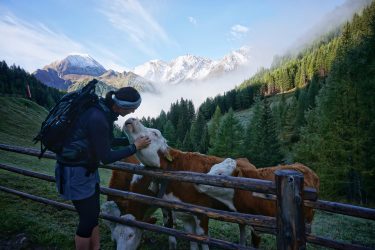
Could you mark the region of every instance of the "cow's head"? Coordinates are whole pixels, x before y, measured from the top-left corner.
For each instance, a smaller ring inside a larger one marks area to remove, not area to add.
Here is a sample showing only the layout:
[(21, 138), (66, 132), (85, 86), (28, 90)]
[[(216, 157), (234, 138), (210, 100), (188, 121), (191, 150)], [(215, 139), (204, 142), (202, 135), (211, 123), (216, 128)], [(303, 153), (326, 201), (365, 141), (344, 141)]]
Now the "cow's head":
[(210, 170), (207, 174), (212, 175), (219, 175), (228, 176), (232, 175), (233, 172), (236, 167), (236, 162), (234, 159), (228, 158), (223, 161), (223, 162), (213, 165)]
[[(120, 250), (124, 249), (129, 250), (136, 250), (140, 243), (142, 236), (142, 230), (134, 227), (127, 226), (123, 224), (116, 223), (109, 221), (105, 220), (105, 224), (110, 228), (112, 240), (116, 241), (117, 246), (116, 250)], [(109, 201), (105, 203), (101, 207), (102, 212), (106, 213), (106, 214), (130, 220), (135, 220), (134, 216), (130, 214), (124, 215), (120, 217), (120, 211), (115, 202), (113, 201)]]
[(134, 118), (129, 118), (125, 123), (124, 129), (128, 136), (131, 143), (134, 143), (135, 140), (143, 136), (147, 136), (151, 139), (151, 143), (148, 147), (136, 152), (137, 157), (144, 165), (154, 167), (160, 167), (160, 160), (158, 152), (161, 152), (167, 154), (168, 150), (167, 140), (162, 136), (160, 131), (156, 129), (150, 128), (145, 127), (138, 119)]

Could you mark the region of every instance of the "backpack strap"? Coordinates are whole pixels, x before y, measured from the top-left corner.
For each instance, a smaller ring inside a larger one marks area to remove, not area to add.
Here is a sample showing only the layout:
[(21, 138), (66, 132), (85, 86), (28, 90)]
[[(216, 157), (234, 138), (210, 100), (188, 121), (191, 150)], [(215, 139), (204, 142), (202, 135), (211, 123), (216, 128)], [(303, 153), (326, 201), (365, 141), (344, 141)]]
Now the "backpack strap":
[(47, 147), (43, 147), (43, 145), (44, 144), (40, 143), (41, 148), (40, 153), (38, 157), (38, 159), (41, 159), (46, 151), (47, 151)]

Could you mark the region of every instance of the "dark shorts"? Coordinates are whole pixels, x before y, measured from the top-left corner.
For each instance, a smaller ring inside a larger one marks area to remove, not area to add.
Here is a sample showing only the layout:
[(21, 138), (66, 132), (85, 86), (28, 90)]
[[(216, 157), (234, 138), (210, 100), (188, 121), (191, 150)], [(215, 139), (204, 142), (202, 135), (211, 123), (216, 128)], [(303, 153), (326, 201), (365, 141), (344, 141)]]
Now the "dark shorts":
[(73, 204), (77, 211), (79, 215), (79, 224), (77, 229), (76, 234), (81, 237), (87, 238), (91, 237), (92, 231), (98, 224), (99, 215), (100, 211), (100, 198), (99, 185), (97, 184), (95, 189), (95, 193), (91, 196), (87, 198), (79, 200), (72, 200)]

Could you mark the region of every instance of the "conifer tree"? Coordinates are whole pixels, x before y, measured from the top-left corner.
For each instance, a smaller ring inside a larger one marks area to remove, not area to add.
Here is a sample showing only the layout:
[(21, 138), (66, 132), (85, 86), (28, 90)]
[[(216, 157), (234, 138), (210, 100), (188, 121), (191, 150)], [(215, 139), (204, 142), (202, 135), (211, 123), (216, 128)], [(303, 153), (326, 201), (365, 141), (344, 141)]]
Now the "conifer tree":
[(193, 146), (191, 142), (190, 130), (188, 130), (185, 135), (182, 145), (182, 150), (187, 151), (194, 151)]
[(176, 147), (176, 132), (174, 127), (171, 121), (169, 120), (168, 119), (163, 128), (163, 135), (166, 139), (168, 141), (168, 145), (172, 147)]
[(165, 123), (166, 125), (167, 120), (167, 116), (164, 110), (162, 110), (159, 115), (155, 122), (155, 127), (153, 127), (159, 130), (163, 133), (165, 131), (163, 130)]
[(205, 154), (208, 152), (209, 144), (209, 140), (208, 127), (206, 123), (204, 126), (199, 145), (199, 152)]
[(295, 122), (294, 121), (295, 126), (296, 134), (298, 134), (298, 129), (305, 124), (305, 121), (304, 114), (307, 108), (307, 101), (306, 94), (305, 90), (301, 90), (299, 95), (298, 100), (296, 111)]
[(243, 151), (243, 128), (239, 122), (234, 116), (234, 112), (231, 108), (228, 113), (225, 115), (220, 123), (215, 143), (212, 148), (209, 149), (209, 154), (224, 157), (230, 157), (235, 158), (241, 156)]
[(251, 160), (255, 165), (261, 167), (274, 165), (281, 162), (282, 158), (280, 150), (280, 143), (279, 143), (276, 131), (276, 124), (268, 101), (266, 97), (263, 102), (260, 98), (257, 98), (255, 103), (254, 112), (251, 120), (247, 128), (246, 133), (246, 138), (245, 145), (247, 154), (247, 158)]
[(198, 114), (196, 118), (192, 123), (190, 131), (191, 141), (194, 151), (199, 151), (200, 144), (201, 140), (202, 133), (206, 123), (204, 119), (203, 114), (200, 112), (198, 112)]
[(211, 147), (215, 144), (218, 130), (218, 128), (220, 124), (221, 117), (222, 115), (219, 106), (216, 106), (216, 107), (215, 111), (211, 120), (211, 122), (208, 128), (209, 140), (209, 144)]

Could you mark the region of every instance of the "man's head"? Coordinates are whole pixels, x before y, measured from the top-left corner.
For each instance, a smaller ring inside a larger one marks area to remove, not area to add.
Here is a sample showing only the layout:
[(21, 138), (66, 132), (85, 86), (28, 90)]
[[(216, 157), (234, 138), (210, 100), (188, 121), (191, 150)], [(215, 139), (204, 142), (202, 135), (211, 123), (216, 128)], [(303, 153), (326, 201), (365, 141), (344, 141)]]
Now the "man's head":
[(106, 98), (105, 98), (108, 105), (108, 106), (112, 108), (112, 111), (122, 116), (132, 113), (140, 106), (142, 100), (140, 95), (139, 93), (135, 88), (131, 87), (124, 87), (122, 88), (121, 88), (116, 91), (111, 91), (107, 93)]

